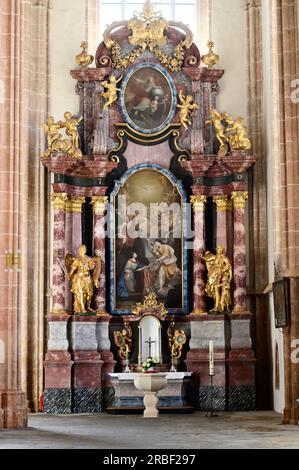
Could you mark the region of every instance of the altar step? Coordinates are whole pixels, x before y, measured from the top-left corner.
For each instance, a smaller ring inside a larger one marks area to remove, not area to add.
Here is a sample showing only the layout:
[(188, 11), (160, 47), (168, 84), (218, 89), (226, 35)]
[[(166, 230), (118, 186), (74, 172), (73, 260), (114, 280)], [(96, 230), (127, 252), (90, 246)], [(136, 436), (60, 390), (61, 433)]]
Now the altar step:
[[(120, 415), (132, 415), (143, 414), (145, 408), (141, 406), (131, 407), (127, 406), (129, 407), (110, 407), (106, 409), (107, 414)], [(194, 413), (194, 407), (187, 405), (183, 406), (173, 406), (166, 407), (168, 406), (160, 407), (158, 405), (159, 413), (162, 414), (190, 414)]]

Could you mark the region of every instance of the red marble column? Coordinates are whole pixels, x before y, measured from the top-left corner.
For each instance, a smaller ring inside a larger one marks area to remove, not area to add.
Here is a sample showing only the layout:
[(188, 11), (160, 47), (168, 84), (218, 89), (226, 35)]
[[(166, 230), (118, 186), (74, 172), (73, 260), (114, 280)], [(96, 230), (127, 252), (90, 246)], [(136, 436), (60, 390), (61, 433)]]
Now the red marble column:
[(234, 297), (234, 306), (233, 313), (242, 313), (247, 312), (246, 299), (246, 244), (245, 221), (245, 208), (248, 197), (248, 192), (233, 192), (232, 197), (234, 212), (234, 280), (235, 284)]
[(217, 246), (221, 246), (224, 247), (226, 254), (227, 252), (228, 243), (227, 236), (227, 217), (228, 197), (221, 195), (219, 196), (214, 196), (213, 200), (217, 207)]
[(64, 266), (65, 252), (65, 211), (67, 198), (67, 194), (63, 193), (52, 193), (52, 200), (54, 212), (54, 227), (53, 250), (53, 260), (52, 283), (52, 309), (51, 313), (55, 315), (66, 315), (65, 306), (65, 277), (62, 266)]
[[(72, 204), (70, 199), (68, 199), (66, 203), (66, 209), (65, 232), (65, 253), (68, 253), (73, 254), (72, 245), (72, 233), (73, 229), (72, 225)], [(72, 310), (72, 300), (71, 285), (70, 280), (66, 279), (65, 283), (66, 293), (66, 310), (69, 312), (73, 311)]]
[(193, 254), (194, 258), (193, 277), (193, 314), (205, 315), (207, 314), (205, 298), (205, 264), (202, 259), (205, 249), (205, 205), (207, 198), (206, 196), (198, 195), (196, 196), (191, 196), (191, 203), (193, 204), (194, 214), (194, 245)]
[(108, 202), (108, 198), (105, 196), (96, 196), (92, 198), (91, 203), (93, 207), (94, 217), (94, 256), (100, 256), (101, 260), (101, 267), (100, 284), (99, 289), (96, 289), (95, 294), (95, 308), (98, 314), (107, 314), (106, 309), (106, 298), (105, 257), (105, 242), (106, 234), (105, 227), (106, 217), (105, 219), (106, 206)]

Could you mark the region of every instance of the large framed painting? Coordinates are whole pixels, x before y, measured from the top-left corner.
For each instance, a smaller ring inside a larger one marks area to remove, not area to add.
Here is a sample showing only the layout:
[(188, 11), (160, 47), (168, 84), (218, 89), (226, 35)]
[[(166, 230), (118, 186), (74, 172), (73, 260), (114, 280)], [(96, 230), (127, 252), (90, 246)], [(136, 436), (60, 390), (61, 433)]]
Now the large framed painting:
[(164, 68), (157, 64), (150, 64), (140, 64), (132, 68), (128, 73), (122, 83), (120, 98), (121, 106), (125, 121), (134, 129), (144, 134), (154, 134), (159, 132), (166, 128), (171, 121), (175, 113), (177, 104), (177, 95), (175, 85), (171, 76)]
[(113, 207), (111, 225), (113, 232), (111, 239), (111, 268), (110, 289), (111, 311), (115, 314), (129, 314), (138, 302), (142, 302), (147, 295), (155, 293), (159, 301), (163, 302), (170, 313), (187, 313), (187, 252), (185, 248), (184, 231), (184, 203), (186, 199), (182, 186), (169, 171), (155, 165), (143, 164), (129, 170), (120, 181), (116, 183), (116, 187), (111, 196), (111, 203)]

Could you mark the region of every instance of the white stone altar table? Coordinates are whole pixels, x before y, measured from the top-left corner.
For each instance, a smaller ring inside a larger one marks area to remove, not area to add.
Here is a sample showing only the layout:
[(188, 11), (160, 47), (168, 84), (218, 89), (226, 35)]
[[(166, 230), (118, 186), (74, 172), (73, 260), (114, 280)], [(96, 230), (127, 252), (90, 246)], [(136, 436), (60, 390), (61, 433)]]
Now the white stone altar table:
[[(166, 372), (167, 386), (158, 392), (158, 408), (161, 413), (192, 413), (194, 410), (193, 406), (192, 379), (192, 372)], [(115, 393), (114, 402), (107, 410), (108, 413), (117, 414), (143, 414), (144, 408), (143, 399), (144, 395), (141, 391), (137, 390), (134, 384), (134, 379), (141, 374), (135, 373), (110, 373), (111, 383), (114, 388)]]

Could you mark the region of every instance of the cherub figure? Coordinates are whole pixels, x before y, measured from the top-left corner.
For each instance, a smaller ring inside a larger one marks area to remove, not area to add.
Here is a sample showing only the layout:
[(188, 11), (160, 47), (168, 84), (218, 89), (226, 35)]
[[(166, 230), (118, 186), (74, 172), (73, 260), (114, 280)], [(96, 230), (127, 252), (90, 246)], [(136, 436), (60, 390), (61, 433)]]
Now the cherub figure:
[(87, 250), (85, 244), (79, 248), (77, 257), (73, 257), (69, 252), (66, 256), (66, 267), (68, 275), (68, 278), (71, 282), (71, 291), (74, 295), (74, 300), (73, 309), (75, 314), (81, 314), (87, 312), (94, 312), (91, 308), (91, 302), (94, 290), (94, 288), (99, 288), (99, 279), (101, 267), (101, 261), (100, 257), (96, 257), (92, 258), (86, 255)]
[(221, 114), (222, 119), (226, 122), (227, 126), (225, 130), (231, 149), (232, 150), (251, 150), (251, 142), (248, 136), (248, 130), (246, 126), (242, 117), (237, 117), (236, 121), (227, 113), (225, 112)]
[(193, 97), (190, 95), (185, 96), (182, 92), (182, 90), (180, 90), (179, 96), (181, 104), (178, 104), (177, 107), (181, 109), (179, 115), (182, 126), (187, 130), (189, 126), (191, 126), (192, 122), (190, 116), (193, 111), (200, 108), (199, 107), (193, 100)]
[(66, 134), (72, 138), (72, 144), (75, 149), (79, 149), (79, 136), (78, 127), (83, 118), (82, 116), (78, 118), (74, 116), (69, 112), (65, 112), (64, 116), (65, 120), (65, 121), (62, 126), (66, 129)]
[(105, 81), (101, 82), (101, 86), (102, 85), (104, 89), (108, 89), (100, 94), (103, 98), (107, 100), (105, 104), (103, 109), (105, 110), (106, 109), (114, 103), (118, 99), (118, 95), (117, 92), (121, 89), (117, 88), (117, 84), (122, 80), (123, 76), (122, 74), (118, 79), (113, 75), (112, 74), (109, 78), (109, 82), (105, 80)]
[(222, 122), (222, 115), (215, 109), (211, 109), (211, 120), (206, 121), (206, 124), (213, 124), (216, 133), (216, 137), (219, 142), (221, 147), (223, 147), (227, 142), (227, 137), (225, 133), (225, 128)]
[(58, 131), (64, 126), (62, 121), (55, 122), (54, 118), (53, 116), (49, 116), (46, 123), (42, 126), (47, 136), (47, 145), (48, 147), (45, 153), (45, 157), (49, 157), (55, 152), (61, 152), (68, 153), (71, 147), (71, 143), (66, 139), (64, 139), (63, 135)]

